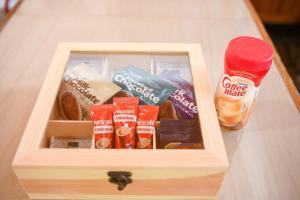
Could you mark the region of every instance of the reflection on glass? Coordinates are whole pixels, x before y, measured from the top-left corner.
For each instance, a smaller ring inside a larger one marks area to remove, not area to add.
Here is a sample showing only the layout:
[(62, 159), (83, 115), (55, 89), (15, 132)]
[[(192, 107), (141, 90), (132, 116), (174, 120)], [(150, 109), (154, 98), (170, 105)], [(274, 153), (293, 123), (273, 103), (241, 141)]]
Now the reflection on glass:
[(62, 120), (62, 122), (67, 122), (67, 120), (75, 120), (79, 123), (91, 120), (90, 107), (92, 105), (112, 104), (114, 98), (123, 97), (139, 97), (139, 105), (150, 105), (159, 107), (158, 116), (156, 126), (156, 139), (154, 147), (164, 149), (202, 149), (203, 147), (197, 108), (189, 60), (187, 55), (183, 54), (171, 55), (135, 54), (88, 54), (73, 53), (69, 58), (55, 105), (53, 111), (52, 120)]

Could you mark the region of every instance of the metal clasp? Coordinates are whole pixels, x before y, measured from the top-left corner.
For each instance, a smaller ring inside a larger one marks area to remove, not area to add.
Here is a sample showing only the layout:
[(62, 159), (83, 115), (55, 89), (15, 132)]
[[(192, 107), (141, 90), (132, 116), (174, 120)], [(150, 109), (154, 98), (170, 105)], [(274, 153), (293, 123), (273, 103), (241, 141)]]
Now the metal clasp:
[(128, 184), (133, 182), (132, 178), (130, 178), (132, 174), (131, 172), (125, 171), (110, 171), (109, 173), (108, 171), (109, 181), (110, 182), (118, 185), (117, 189), (120, 191), (122, 191), (127, 185)]

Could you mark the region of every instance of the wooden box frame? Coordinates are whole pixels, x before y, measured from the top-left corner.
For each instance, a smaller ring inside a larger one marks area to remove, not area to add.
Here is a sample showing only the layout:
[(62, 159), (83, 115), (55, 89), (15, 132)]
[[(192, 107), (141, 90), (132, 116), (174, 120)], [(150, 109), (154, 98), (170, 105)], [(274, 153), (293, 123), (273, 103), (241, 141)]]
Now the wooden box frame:
[[(127, 43), (62, 43), (59, 44), (44, 82), (13, 162), (13, 169), (31, 198), (47, 199), (64, 198), (62, 199), (89, 198), (99, 199), (107, 197), (111, 199), (124, 197), (136, 199), (185, 199), (214, 198), (219, 190), (223, 177), (228, 166), (227, 158), (211, 92), (207, 78), (207, 73), (200, 44)], [(132, 53), (187, 54), (189, 58), (201, 125), (204, 149), (200, 150), (135, 150), (113, 149), (109, 150), (87, 149), (55, 149), (39, 148), (50, 117), (68, 58), (72, 52), (89, 53), (99, 52), (120, 53)], [(108, 182), (107, 171), (125, 171), (132, 172), (133, 183), (129, 185), (122, 191), (118, 191), (115, 185)]]

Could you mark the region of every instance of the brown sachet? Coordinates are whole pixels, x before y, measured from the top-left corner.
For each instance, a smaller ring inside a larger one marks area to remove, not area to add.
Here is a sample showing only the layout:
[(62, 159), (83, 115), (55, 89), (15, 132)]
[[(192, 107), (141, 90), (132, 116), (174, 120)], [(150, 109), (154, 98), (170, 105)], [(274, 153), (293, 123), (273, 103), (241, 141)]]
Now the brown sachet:
[(199, 149), (203, 148), (202, 138), (201, 133), (199, 122), (198, 120), (169, 120), (163, 119), (160, 121), (160, 125), (158, 131), (159, 144), (159, 148), (168, 149)]
[(159, 106), (159, 109), (158, 120), (165, 119), (178, 119), (176, 112), (176, 111), (173, 104), (170, 100), (166, 100), (164, 103)]
[(113, 98), (118, 97), (130, 97), (131, 95), (127, 92), (123, 90), (122, 90), (118, 92), (106, 101), (105, 100), (104, 104), (113, 104)]

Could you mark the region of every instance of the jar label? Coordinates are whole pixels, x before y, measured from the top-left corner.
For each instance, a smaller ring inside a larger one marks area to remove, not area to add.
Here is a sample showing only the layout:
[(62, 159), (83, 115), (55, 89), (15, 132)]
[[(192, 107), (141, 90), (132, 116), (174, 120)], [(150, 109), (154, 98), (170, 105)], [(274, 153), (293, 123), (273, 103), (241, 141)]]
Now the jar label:
[(251, 109), (258, 90), (253, 81), (239, 76), (231, 76), (224, 74), (221, 80), (218, 85), (215, 97), (215, 103), (218, 116), (220, 124), (227, 127), (237, 128), (241, 126), (245, 123), (249, 113)]

